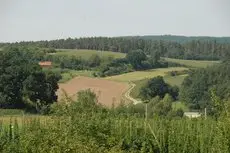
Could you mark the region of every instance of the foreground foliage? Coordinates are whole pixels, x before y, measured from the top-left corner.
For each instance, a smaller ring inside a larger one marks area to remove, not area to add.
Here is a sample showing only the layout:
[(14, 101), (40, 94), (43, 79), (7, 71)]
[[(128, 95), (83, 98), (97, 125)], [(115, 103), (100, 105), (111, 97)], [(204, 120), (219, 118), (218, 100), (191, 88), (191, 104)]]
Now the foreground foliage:
[(96, 95), (89, 90), (80, 92), (78, 102), (74, 102), (67, 98), (66, 103), (58, 104), (53, 104), (50, 116), (46, 118), (22, 119), (20, 121), (12, 119), (8, 125), (0, 121), (0, 152), (12, 153), (41, 152), (56, 152), (60, 153), (64, 152), (101, 153), (124, 153), (128, 152), (137, 153), (147, 153), (151, 152), (162, 153), (176, 153), (181, 152), (192, 153), (221, 152), (226, 153), (230, 151), (230, 121), (226, 112), (223, 117), (217, 120), (200, 118), (196, 119), (158, 117), (144, 118), (143, 115), (130, 112), (126, 107), (122, 106), (115, 108), (108, 109), (104, 108), (97, 103)]
[(0, 148), (0, 152), (13, 152), (17, 153), (32, 152), (105, 152), (155, 152), (175, 153), (182, 152), (194, 153), (201, 152), (229, 152), (229, 146), (230, 136), (229, 129), (230, 121), (227, 119), (216, 121), (210, 119), (206, 120), (198, 119), (199, 120), (179, 119), (175, 119), (171, 120), (167, 119), (148, 119), (146, 123), (143, 118), (126, 115), (115, 115), (101, 110), (100, 112), (86, 113), (75, 113), (70, 116), (55, 117), (45, 120), (33, 119), (25, 121), (19, 126), (17, 120), (12, 120), (11, 124), (7, 126), (0, 124), (0, 139), (1, 137)]

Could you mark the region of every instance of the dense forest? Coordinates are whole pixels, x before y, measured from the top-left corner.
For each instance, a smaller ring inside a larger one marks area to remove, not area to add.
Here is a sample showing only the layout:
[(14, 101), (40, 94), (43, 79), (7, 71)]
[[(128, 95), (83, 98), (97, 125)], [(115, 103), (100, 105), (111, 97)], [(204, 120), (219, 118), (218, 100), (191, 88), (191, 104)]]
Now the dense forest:
[[(180, 97), (182, 101), (186, 102), (192, 109), (202, 109), (207, 108), (209, 113), (211, 114), (215, 113), (213, 108), (215, 104), (211, 102), (214, 94), (218, 97), (219, 101), (224, 101), (224, 99), (227, 100), (230, 96), (230, 66), (229, 68), (230, 63), (228, 59), (222, 63), (223, 64), (217, 65), (203, 69), (198, 69), (190, 72), (189, 76), (185, 79), (182, 85)], [(221, 102), (219, 108), (223, 109), (225, 104), (224, 102)]]
[(185, 36), (169, 35), (160, 35), (162, 36), (156, 35), (157, 36), (151, 35), (147, 35), (145, 36), (140, 36), (140, 38), (148, 40), (158, 40), (171, 41), (181, 43), (186, 43), (194, 40), (197, 41), (216, 41), (218, 43), (230, 43), (230, 37), (216, 37), (200, 36)]
[[(146, 36), (144, 37), (101, 37), (79, 38), (72, 38), (55, 40), (47, 41), (40, 41), (32, 42), (34, 41), (26, 42), (18, 42), (10, 44), (8, 43), (4, 43), (0, 44), (0, 48), (1, 47), (12, 45), (17, 46), (28, 46), (44, 48), (75, 49), (84, 49), (103, 50), (108, 51), (128, 53), (130, 51), (140, 49), (144, 51), (149, 55), (157, 51), (161, 56), (175, 58), (183, 59), (210, 60), (217, 60), (225, 58), (230, 52), (230, 47), (229, 38), (227, 38), (197, 37), (185, 38), (177, 36)], [(171, 39), (175, 37), (177, 39)]]

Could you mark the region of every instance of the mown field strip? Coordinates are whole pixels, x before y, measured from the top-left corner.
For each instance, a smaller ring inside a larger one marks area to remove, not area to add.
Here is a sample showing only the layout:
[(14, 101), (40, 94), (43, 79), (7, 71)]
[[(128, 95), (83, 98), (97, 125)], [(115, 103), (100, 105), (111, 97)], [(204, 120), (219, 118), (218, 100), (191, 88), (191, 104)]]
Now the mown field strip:
[(103, 58), (113, 57), (114, 58), (123, 58), (127, 55), (126, 54), (117, 52), (105, 51), (90, 50), (80, 49), (59, 49), (57, 50), (58, 52), (54, 54), (57, 55), (67, 55), (71, 56), (80, 57), (87, 60), (88, 59), (93, 55), (96, 55), (94, 54), (101, 56)]
[(188, 68), (182, 67), (170, 67), (168, 68), (161, 68), (145, 71), (137, 71), (123, 74), (114, 76), (106, 77), (105, 78), (105, 79), (110, 80), (123, 82), (127, 82), (141, 80), (151, 78), (158, 76), (163, 76), (167, 75), (168, 72), (175, 71), (181, 71), (188, 70)]
[(215, 64), (221, 63), (218, 61), (213, 61), (197, 60), (185, 60), (181, 59), (165, 58), (161, 58), (164, 59), (169, 62), (177, 63), (188, 67), (199, 68), (203, 68), (214, 65)]

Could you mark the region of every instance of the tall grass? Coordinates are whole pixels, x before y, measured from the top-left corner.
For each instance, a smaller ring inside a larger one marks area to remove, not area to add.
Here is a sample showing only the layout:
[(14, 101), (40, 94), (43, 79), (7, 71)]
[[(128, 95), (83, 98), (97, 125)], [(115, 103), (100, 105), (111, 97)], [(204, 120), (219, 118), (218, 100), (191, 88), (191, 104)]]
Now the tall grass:
[(18, 109), (0, 109), (0, 116), (12, 115), (10, 116), (15, 115), (22, 115), (26, 113), (22, 110)]
[(205, 120), (201, 118), (199, 119), (180, 119), (152, 118), (147, 120), (147, 122), (141, 117), (135, 115), (131, 115), (126, 113), (122, 114), (117, 114), (109, 111), (97, 110), (99, 111), (86, 112), (63, 116), (54, 116), (51, 118), (42, 119), (37, 118), (28, 120), (23, 120), (20, 126), (18, 126), (18, 120), (12, 120), (8, 125), (0, 121), (0, 152), (13, 152), (17, 153), (32, 152), (90, 152), (94, 153), (99, 152), (150, 152), (177, 153), (181, 152), (190, 153), (196, 153), (219, 152), (224, 153), (230, 151), (230, 121), (227, 119), (220, 120), (218, 121), (210, 119)]
[(193, 119), (183, 118), (161, 117), (154, 116), (150, 118), (145, 117), (140, 114), (131, 112), (133, 111), (121, 104), (119, 107), (113, 107), (109, 109), (103, 107), (97, 103), (96, 95), (90, 92), (90, 89), (79, 93), (78, 97), (78, 102), (73, 101), (69, 103), (52, 104), (51, 108), (50, 115), (45, 117), (36, 117), (28, 118), (23, 116), (22, 118), (9, 118), (8, 124), (0, 118), (0, 152), (9, 153), (41, 153), (45, 152), (56, 153), (63, 153), (68, 152), (79, 153), (150, 153), (152, 152), (161, 153), (226, 153), (230, 152), (230, 122), (228, 112), (224, 112), (218, 119), (206, 118), (199, 118)]

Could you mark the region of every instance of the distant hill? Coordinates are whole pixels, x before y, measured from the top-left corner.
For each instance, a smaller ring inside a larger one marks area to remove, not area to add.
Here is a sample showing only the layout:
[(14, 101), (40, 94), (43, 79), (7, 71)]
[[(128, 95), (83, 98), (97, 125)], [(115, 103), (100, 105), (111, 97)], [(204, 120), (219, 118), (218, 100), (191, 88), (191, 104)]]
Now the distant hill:
[(216, 37), (200, 36), (190, 36), (192, 37), (187, 36), (183, 36), (169, 35), (148, 35), (144, 36), (136, 36), (139, 37), (142, 39), (149, 40), (159, 40), (168, 41), (172, 41), (180, 43), (186, 43), (194, 40), (196, 41), (200, 40), (198, 41), (216, 41), (218, 43), (230, 43), (230, 37)]
[(197, 60), (220, 60), (224, 59), (230, 55), (230, 37), (188, 37), (184, 36), (162, 35), (158, 35), (153, 36), (149, 35), (150, 36), (131, 36), (109, 37), (99, 37), (77, 38), (59, 39), (55, 40), (45, 41), (34, 41), (26, 42), (10, 43), (0, 44), (0, 48), (3, 47), (20, 47), (43, 48), (66, 49), (77, 49), (96, 50), (118, 52), (123, 53), (127, 53), (130, 51), (140, 49), (144, 51), (147, 55), (154, 54), (158, 54), (163, 57), (182, 59)]

